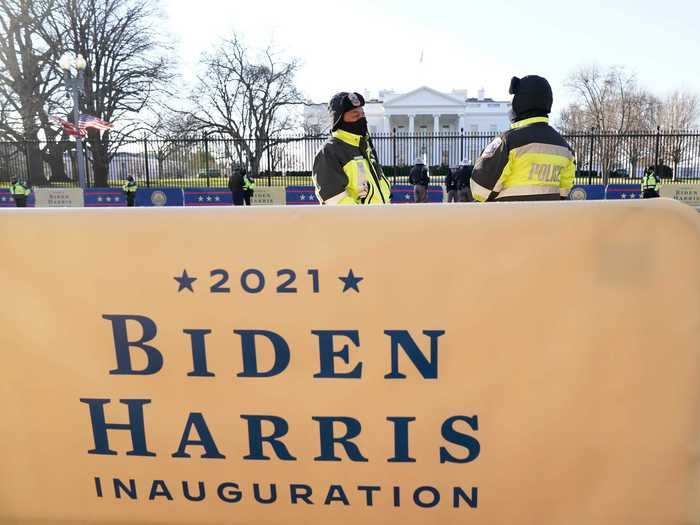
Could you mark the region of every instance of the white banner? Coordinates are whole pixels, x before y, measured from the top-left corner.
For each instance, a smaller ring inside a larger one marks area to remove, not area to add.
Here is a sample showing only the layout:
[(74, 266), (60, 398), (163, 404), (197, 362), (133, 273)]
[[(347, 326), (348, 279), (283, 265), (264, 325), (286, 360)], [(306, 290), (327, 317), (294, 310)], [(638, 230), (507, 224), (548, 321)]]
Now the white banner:
[(660, 193), (661, 197), (671, 198), (682, 202), (692, 206), (700, 206), (700, 184), (665, 184), (661, 186)]
[(84, 197), (83, 190), (78, 188), (35, 188), (36, 207), (84, 207)]
[(256, 186), (251, 204), (256, 206), (263, 205), (282, 205), (286, 204), (285, 187), (276, 187)]

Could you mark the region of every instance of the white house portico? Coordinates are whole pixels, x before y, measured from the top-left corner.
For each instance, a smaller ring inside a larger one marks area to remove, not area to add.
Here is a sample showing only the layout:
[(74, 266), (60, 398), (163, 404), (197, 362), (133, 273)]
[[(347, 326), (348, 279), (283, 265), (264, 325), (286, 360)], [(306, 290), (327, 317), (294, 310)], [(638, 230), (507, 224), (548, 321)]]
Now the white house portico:
[(457, 132), (464, 128), (466, 117), (466, 108), (465, 101), (452, 95), (441, 93), (428, 87), (423, 87), (413, 91), (387, 99), (383, 104), (384, 113), (383, 132), (389, 132), (394, 130), (411, 133), (422, 132)]

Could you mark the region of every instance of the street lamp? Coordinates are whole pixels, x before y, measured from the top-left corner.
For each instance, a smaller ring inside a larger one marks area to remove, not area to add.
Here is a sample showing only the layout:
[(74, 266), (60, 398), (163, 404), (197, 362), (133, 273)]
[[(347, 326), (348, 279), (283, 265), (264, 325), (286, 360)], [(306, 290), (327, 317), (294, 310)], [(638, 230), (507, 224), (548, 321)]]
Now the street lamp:
[[(87, 65), (84, 57), (80, 54), (65, 53), (59, 60), (59, 65), (64, 73), (64, 81), (68, 97), (72, 97), (73, 105), (74, 123), (77, 131), (80, 130), (79, 125), (80, 114), (79, 97), (85, 93), (84, 86), (84, 71)], [(76, 147), (77, 163), (79, 184), (81, 188), (86, 188), (86, 177), (85, 162), (83, 151), (82, 137), (79, 132), (75, 137), (76, 139)]]

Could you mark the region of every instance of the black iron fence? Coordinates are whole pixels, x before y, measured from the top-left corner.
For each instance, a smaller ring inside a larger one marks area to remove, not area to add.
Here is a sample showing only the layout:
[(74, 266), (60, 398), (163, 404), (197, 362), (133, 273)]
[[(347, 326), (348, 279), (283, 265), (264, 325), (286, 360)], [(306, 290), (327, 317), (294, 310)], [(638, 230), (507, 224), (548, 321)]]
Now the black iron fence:
[[(265, 185), (310, 185), (314, 157), (326, 138), (318, 136), (288, 136), (271, 139), (228, 139), (211, 135), (199, 138), (163, 140), (148, 138), (103, 145), (98, 153), (87, 143), (85, 150), (89, 186), (120, 186), (128, 175), (134, 176), (141, 185), (159, 187), (224, 187), (234, 166), (244, 165)], [(700, 131), (657, 131), (624, 134), (587, 132), (565, 134), (566, 138), (575, 150), (578, 162), (577, 182), (595, 184), (638, 182), (647, 166), (656, 166), (661, 177), (669, 182), (700, 182)], [(418, 156), (428, 164), (434, 181), (438, 182), (463, 159), (473, 163), (495, 135), (468, 133), (391, 133), (373, 135), (373, 141), (386, 175), (395, 183), (407, 183), (408, 172)], [(0, 184), (7, 183), (14, 175), (37, 186), (77, 186), (75, 142), (67, 141), (54, 143), (30, 142), (0, 142)]]

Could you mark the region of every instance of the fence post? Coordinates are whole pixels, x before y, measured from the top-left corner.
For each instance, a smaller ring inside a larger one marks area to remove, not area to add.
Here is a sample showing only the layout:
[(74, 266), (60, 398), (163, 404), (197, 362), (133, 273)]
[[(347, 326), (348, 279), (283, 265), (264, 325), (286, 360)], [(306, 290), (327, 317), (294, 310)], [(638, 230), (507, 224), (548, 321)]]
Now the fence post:
[(393, 184), (396, 184), (397, 163), (396, 148), (396, 129), (394, 126), (392, 133), (392, 145), (393, 167), (392, 176), (393, 180)]
[[(89, 166), (88, 157), (87, 158), (88, 153), (88, 149), (85, 145), (82, 149), (83, 151), (83, 155), (85, 170), (86, 183), (86, 187), (91, 187)], [(109, 180), (107, 180), (107, 184), (109, 184)]]
[(150, 187), (150, 172), (148, 158), (148, 149), (147, 138), (145, 134), (144, 135), (143, 141), (144, 145), (145, 163), (146, 187)]
[(268, 181), (268, 186), (271, 186), (271, 169), (272, 171), (271, 157), (270, 148), (271, 146), (269, 137), (267, 137), (267, 145), (266, 149), (267, 157), (267, 164), (268, 164), (267, 168), (268, 173), (267, 177)]
[(657, 126), (656, 140), (655, 147), (655, 159), (654, 168), (655, 172), (659, 172), (659, 167), (660, 145), (660, 126)]
[(591, 128), (590, 133), (591, 133), (590, 138), (589, 161), (588, 168), (589, 166), (589, 172), (588, 181), (589, 185), (592, 184), (593, 160), (594, 137), (595, 128)]
[(209, 155), (208, 140), (208, 136), (206, 132), (205, 132), (204, 136), (205, 158), (205, 170), (207, 183), (207, 187), (210, 187), (209, 163)]
[(463, 162), (464, 156), (464, 128), (460, 128), (460, 148), (459, 163)]

